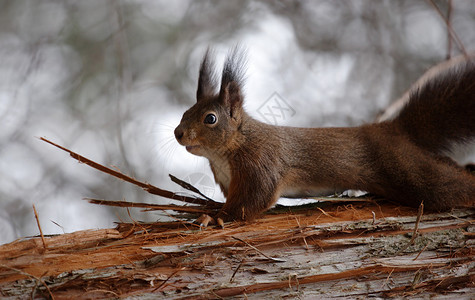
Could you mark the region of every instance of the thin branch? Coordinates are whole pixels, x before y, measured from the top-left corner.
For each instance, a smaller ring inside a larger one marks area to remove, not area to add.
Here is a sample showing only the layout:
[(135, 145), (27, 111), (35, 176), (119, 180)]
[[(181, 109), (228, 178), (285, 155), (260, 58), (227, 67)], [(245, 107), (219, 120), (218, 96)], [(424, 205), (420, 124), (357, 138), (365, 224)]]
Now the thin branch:
[(202, 205), (211, 208), (221, 208), (223, 204), (212, 200), (207, 200), (199, 198), (192, 197), (182, 196), (170, 191), (161, 189), (148, 183), (144, 183), (115, 170), (111, 169), (84, 157), (68, 149), (50, 141), (46, 138), (40, 137), (39, 139), (52, 145), (64, 151), (69, 153), (71, 157), (72, 157), (81, 163), (83, 163), (98, 170), (123, 180), (138, 186), (142, 188), (146, 191), (152, 194), (163, 197), (184, 202)]
[(412, 237), (409, 243), (409, 244), (413, 244), (413, 243), (415, 239), (418, 234), (418, 229), (423, 213), (423, 208), (424, 206), (422, 201), (418, 209), (418, 214), (417, 216), (415, 225)]
[(101, 200), (99, 199), (85, 198), (83, 199), (87, 201), (92, 204), (109, 206), (124, 207), (134, 207), (145, 208), (148, 210), (173, 210), (178, 212), (197, 213), (206, 213), (204, 214), (212, 213), (212, 210), (205, 209), (198, 206), (197, 207), (191, 206), (166, 205), (162, 205), (145, 203), (139, 203), (123, 201)]
[(182, 180), (170, 174), (169, 175), (169, 176), (172, 181), (180, 186), (185, 189), (193, 192), (203, 197), (204, 198), (209, 201), (215, 201), (205, 195), (198, 189), (189, 183)]
[[(409, 246), (413, 244), (418, 234), (418, 229), (420, 222), (422, 218), (424, 205), (422, 201), (418, 209), (418, 213), (415, 224), (413, 232), (411, 239), (405, 247), (398, 251), (396, 255), (399, 255), (405, 251)], [(421, 254), (419, 252), (419, 254), (416, 258)]]
[(448, 31), (450, 35), (453, 39), (461, 52), (466, 56), (468, 55), (466, 50), (463, 44), (458, 36), (450, 23), (450, 22), (444, 15), (440, 9), (435, 3), (434, 0), (425, 0), (427, 1), (431, 4), (442, 19), (445, 23), (447, 27)]
[[(452, 43), (453, 39), (452, 38), (449, 30), (447, 30), (447, 54), (446, 59), (449, 60), (452, 56)], [(453, 5), (452, 0), (448, 0), (447, 17), (447, 21), (450, 25), (452, 22), (452, 13)]]
[(38, 215), (34, 204), (33, 203), (33, 208), (35, 217), (40, 234), (43, 245), (45, 250), (47, 249), (47, 247), (43, 232), (42, 231), (41, 226), (40, 224)]
[(233, 273), (229, 281), (231, 283), (233, 280), (239, 269), (242, 267), (244, 260), (242, 260)]

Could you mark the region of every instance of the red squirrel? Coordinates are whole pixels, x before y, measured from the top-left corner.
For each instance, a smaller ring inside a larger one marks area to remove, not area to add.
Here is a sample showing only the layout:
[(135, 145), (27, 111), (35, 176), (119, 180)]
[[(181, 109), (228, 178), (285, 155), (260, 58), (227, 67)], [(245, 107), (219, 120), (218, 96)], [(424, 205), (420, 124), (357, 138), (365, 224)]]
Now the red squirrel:
[(226, 198), (223, 208), (214, 218), (221, 221), (252, 220), (275, 204), (279, 197), (306, 197), (350, 189), (363, 190), (407, 206), (418, 207), (422, 201), (427, 210), (442, 211), (458, 206), (473, 206), (475, 195), (475, 177), (445, 155), (454, 144), (465, 143), (475, 137), (475, 60), (467, 60), (435, 77), (412, 92), (408, 102), (396, 118), (392, 120), (349, 128), (300, 128), (269, 125), (254, 119), (243, 109), (244, 96), (242, 92), (246, 60), (244, 52), (236, 46), (228, 55), (224, 63), (219, 90), (212, 55), (208, 49), (200, 65), (197, 93), (197, 102), (185, 112), (174, 132), (177, 141), (191, 153), (208, 159), (215, 178)]

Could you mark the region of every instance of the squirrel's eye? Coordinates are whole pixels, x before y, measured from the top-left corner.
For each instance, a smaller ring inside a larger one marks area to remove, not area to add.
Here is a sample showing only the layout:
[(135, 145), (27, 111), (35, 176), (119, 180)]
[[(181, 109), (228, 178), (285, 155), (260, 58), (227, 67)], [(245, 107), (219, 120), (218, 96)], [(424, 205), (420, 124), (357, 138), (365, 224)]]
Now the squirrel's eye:
[(216, 115), (215, 115), (211, 113), (209, 114), (205, 117), (204, 122), (206, 124), (215, 124), (217, 120), (217, 119)]

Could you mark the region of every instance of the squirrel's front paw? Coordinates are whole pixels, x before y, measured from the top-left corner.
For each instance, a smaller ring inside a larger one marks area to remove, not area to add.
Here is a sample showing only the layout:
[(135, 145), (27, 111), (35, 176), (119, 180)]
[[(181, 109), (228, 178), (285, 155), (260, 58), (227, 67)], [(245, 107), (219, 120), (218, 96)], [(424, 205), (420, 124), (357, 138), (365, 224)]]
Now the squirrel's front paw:
[(194, 223), (200, 225), (200, 227), (207, 227), (208, 225), (212, 225), (216, 224), (216, 220), (207, 214), (202, 214), (201, 216), (194, 221)]
[(202, 227), (206, 227), (209, 225), (214, 225), (216, 224), (223, 228), (224, 228), (224, 220), (228, 219), (226, 214), (221, 212), (219, 213), (213, 217), (212, 217), (207, 214), (202, 214), (199, 218), (194, 221), (195, 224), (199, 224), (201, 228)]

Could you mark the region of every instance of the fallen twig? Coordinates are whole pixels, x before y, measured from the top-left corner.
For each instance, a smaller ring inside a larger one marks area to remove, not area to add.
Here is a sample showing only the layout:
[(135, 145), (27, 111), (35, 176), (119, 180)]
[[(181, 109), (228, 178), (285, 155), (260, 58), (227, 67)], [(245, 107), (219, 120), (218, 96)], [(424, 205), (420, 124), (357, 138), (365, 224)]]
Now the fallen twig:
[(70, 154), (70, 156), (82, 163), (83, 163), (98, 170), (118, 178), (138, 186), (142, 188), (146, 191), (152, 194), (167, 198), (184, 202), (189, 203), (202, 205), (211, 208), (221, 208), (223, 204), (209, 199), (204, 199), (193, 197), (182, 196), (170, 191), (161, 189), (148, 183), (145, 183), (135, 179), (120, 172), (104, 166), (91, 160), (84, 157), (68, 149), (50, 141), (46, 138), (40, 137), (40, 140), (44, 141)]
[(38, 215), (34, 204), (33, 203), (33, 208), (35, 217), (40, 234), (43, 245), (45, 250), (47, 249), (47, 247), (43, 232), (42, 231), (41, 226), (40, 224)]
[(215, 202), (214, 201), (214, 200), (210, 198), (205, 195), (198, 189), (189, 183), (182, 180), (170, 174), (169, 175), (170, 179), (175, 183), (182, 187), (183, 188), (198, 194), (207, 200)]
[(195, 213), (203, 213), (207, 214), (212, 212), (212, 210), (206, 209), (199, 206), (189, 206), (167, 205), (163, 205), (144, 203), (139, 203), (123, 201), (101, 200), (100, 199), (84, 198), (86, 200), (90, 203), (100, 205), (112, 206), (121, 207), (134, 207), (145, 208), (148, 210), (172, 210), (180, 212)]
[[(422, 201), (418, 209), (418, 213), (415, 224), (413, 232), (411, 239), (405, 247), (398, 251), (397, 255), (399, 255), (405, 251), (409, 246), (413, 244), (418, 234), (418, 229), (423, 213), (423, 211), (424, 205)], [(419, 252), (419, 254), (416, 258), (421, 254)]]
[(242, 260), (233, 273), (229, 281), (231, 283), (233, 280), (239, 269), (240, 269), (243, 264), (244, 260)]

